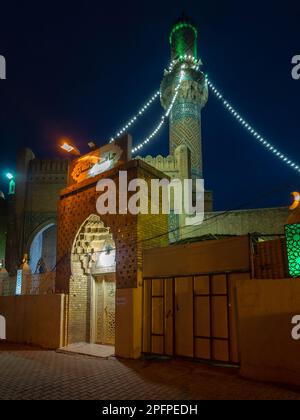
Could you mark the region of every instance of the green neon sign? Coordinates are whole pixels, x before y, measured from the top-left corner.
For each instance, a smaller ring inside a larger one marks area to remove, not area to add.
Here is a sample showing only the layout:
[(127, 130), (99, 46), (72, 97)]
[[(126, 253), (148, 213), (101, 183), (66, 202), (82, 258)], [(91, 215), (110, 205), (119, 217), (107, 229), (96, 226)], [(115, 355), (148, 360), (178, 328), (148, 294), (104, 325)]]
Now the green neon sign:
[(288, 262), (289, 272), (290, 276), (294, 278), (300, 277), (300, 224), (291, 224), (285, 226), (285, 230), (286, 242)]

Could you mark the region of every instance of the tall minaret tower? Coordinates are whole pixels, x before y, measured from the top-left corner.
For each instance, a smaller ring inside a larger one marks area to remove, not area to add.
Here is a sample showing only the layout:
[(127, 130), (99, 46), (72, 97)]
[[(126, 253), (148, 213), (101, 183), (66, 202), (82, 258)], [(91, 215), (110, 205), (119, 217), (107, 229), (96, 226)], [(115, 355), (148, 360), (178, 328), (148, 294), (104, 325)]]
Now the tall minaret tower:
[(193, 177), (203, 177), (201, 121), (201, 111), (208, 99), (208, 89), (206, 80), (204, 75), (199, 69), (202, 63), (198, 58), (197, 47), (197, 28), (190, 18), (183, 15), (172, 27), (170, 35), (171, 55), (171, 64), (169, 69), (165, 71), (164, 79), (161, 84), (161, 102), (163, 107), (168, 110), (174, 97), (176, 89), (180, 79), (180, 73), (183, 66), (184, 74), (177, 97), (170, 114), (170, 129), (169, 140), (170, 154), (174, 154), (176, 148), (180, 145), (185, 144), (189, 149), (191, 153), (191, 171)]

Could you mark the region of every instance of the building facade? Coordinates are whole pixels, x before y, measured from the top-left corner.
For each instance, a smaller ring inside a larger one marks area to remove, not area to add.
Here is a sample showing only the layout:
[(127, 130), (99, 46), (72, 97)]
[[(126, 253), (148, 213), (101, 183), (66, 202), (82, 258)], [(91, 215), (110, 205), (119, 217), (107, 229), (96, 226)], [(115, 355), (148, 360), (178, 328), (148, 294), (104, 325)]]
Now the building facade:
[(46, 269), (49, 271), (55, 268), (56, 260), (56, 240), (57, 208), (59, 196), (59, 191), (66, 186), (68, 170), (68, 161), (61, 159), (49, 159), (43, 160), (36, 158), (33, 152), (29, 149), (23, 149), (19, 154), (17, 158), (16, 171), (16, 187), (15, 194), (10, 196), (8, 204), (8, 224), (7, 229), (8, 233), (7, 237), (6, 268), (10, 275), (14, 275), (22, 263), (25, 254), (27, 256), (33, 273)]
[[(71, 165), (68, 185), (60, 194), (58, 217), (58, 242), (56, 292), (69, 295), (69, 302), (67, 315), (68, 323), (67, 344), (83, 342), (115, 345), (117, 355), (124, 357), (138, 357), (141, 353), (142, 293), (142, 251), (149, 248), (168, 244), (168, 223), (167, 216), (162, 214), (153, 215), (149, 214), (107, 214), (99, 215), (96, 209), (99, 196), (98, 181), (108, 179), (118, 185), (121, 170), (127, 174), (127, 187), (131, 180), (142, 179), (150, 185), (152, 178), (161, 179), (165, 175), (143, 162), (131, 159), (131, 136), (126, 136), (113, 143), (76, 160)], [(116, 147), (123, 152), (110, 168), (95, 175), (93, 170), (99, 162), (105, 161), (105, 155), (114, 155)], [(117, 186), (117, 204), (121, 193)], [(128, 201), (132, 195), (128, 194)]]
[[(114, 345), (118, 356), (134, 358), (139, 357), (142, 351), (231, 362), (238, 362), (237, 350), (232, 355), (231, 342), (236, 343), (236, 337), (231, 337), (235, 316), (229, 304), (236, 282), (251, 278), (256, 272), (267, 276), (269, 268), (264, 258), (267, 247), (257, 247), (256, 260), (251, 260), (254, 253), (249, 233), (255, 233), (258, 242), (274, 236), (282, 237), (289, 209), (283, 208), (222, 212), (213, 212), (212, 193), (205, 191), (205, 221), (201, 224), (189, 227), (185, 223), (185, 215), (170, 214), (133, 214), (128, 211), (128, 203), (121, 204), (124, 191), (120, 186), (122, 172), (127, 174), (125, 186), (129, 200), (134, 194), (127, 188), (134, 179), (143, 180), (149, 188), (153, 179), (186, 179), (203, 177), (201, 111), (208, 99), (207, 81), (201, 71), (197, 48), (197, 29), (191, 20), (184, 16), (172, 27), (170, 38), (172, 62), (161, 83), (161, 102), (166, 111), (170, 110), (169, 156), (132, 157), (132, 139), (128, 134), (71, 161), (62, 159), (38, 160), (30, 149), (22, 150), (17, 158), (16, 187), (6, 204), (7, 214), (6, 267), (9, 274), (15, 277), (22, 272), (30, 284), (14, 284), (9, 293), (18, 294), (54, 294), (63, 296), (60, 319), (64, 345), (81, 342)], [(100, 196), (108, 192), (101, 187), (103, 181), (115, 185), (115, 213), (100, 212), (98, 207)], [(278, 270), (271, 275), (285, 274), (283, 248), (281, 241), (276, 252), (279, 256)], [(209, 241), (204, 239), (217, 239), (221, 236), (226, 237), (227, 241)], [(156, 271), (149, 269), (154, 254)], [(180, 315), (181, 303), (189, 317)], [(201, 318), (201, 311), (206, 311), (204, 327)], [(219, 313), (222, 323), (213, 324)], [(173, 245), (183, 241), (196, 243), (190, 244)], [(52, 277), (41, 278), (46, 273), (53, 273)], [(193, 321), (199, 330), (196, 335)]]

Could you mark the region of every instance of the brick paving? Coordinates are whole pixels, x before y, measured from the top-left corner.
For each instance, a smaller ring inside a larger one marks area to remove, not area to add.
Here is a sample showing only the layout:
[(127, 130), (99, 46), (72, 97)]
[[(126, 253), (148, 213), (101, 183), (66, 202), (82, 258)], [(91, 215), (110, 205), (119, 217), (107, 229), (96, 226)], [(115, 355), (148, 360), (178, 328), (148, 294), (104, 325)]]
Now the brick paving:
[(46, 351), (30, 347), (9, 344), (1, 342), (0, 347), (0, 400), (40, 399), (53, 400), (74, 399), (91, 400), (133, 399), (138, 400), (157, 399), (195, 399), (199, 400), (212, 399), (265, 399), (274, 400), (281, 399), (300, 400), (300, 392), (276, 386), (248, 381), (238, 377), (238, 370), (213, 367), (190, 362), (170, 360), (122, 361), (115, 358), (101, 359), (78, 355), (57, 353), (53, 351)]

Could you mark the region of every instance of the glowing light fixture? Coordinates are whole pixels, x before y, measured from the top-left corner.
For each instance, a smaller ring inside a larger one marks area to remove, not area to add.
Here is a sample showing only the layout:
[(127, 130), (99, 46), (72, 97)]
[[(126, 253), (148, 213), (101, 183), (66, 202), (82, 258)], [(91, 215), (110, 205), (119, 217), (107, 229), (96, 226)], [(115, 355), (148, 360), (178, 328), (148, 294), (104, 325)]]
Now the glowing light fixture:
[(300, 193), (298, 192), (293, 192), (292, 194), (294, 202), (293, 200), (293, 202), (289, 209), (292, 210), (294, 210), (299, 207), (300, 201)]
[(77, 156), (80, 156), (81, 154), (78, 148), (75, 147), (70, 141), (66, 139), (62, 139), (60, 142), (60, 148), (65, 151), (69, 153), (73, 154)]
[(197, 38), (198, 34), (197, 29), (192, 24), (184, 22), (181, 22), (174, 26), (174, 27), (171, 32), (169, 40), (171, 45), (172, 41), (172, 39), (175, 32), (177, 32), (177, 31), (185, 28), (189, 28), (193, 30), (196, 38)]
[(64, 143), (61, 147), (62, 149), (68, 152), (72, 152), (74, 149), (74, 148), (66, 143)]
[(9, 189), (8, 194), (10, 195), (14, 195), (15, 193), (16, 188), (16, 184), (14, 175), (10, 172), (7, 172), (5, 175), (9, 182)]
[(290, 224), (285, 226), (285, 230), (286, 242), (288, 262), (289, 272), (290, 276), (294, 278), (300, 277), (300, 224)]
[(10, 181), (14, 179), (14, 177), (12, 173), (9, 172), (5, 174), (6, 178)]
[(106, 268), (115, 266), (116, 254), (115, 250), (110, 247), (107, 247), (105, 251), (100, 253), (100, 256), (99, 260), (100, 266)]
[(22, 290), (23, 276), (23, 270), (18, 270), (17, 272), (16, 287), (15, 291), (15, 295), (18, 296), (22, 294)]

